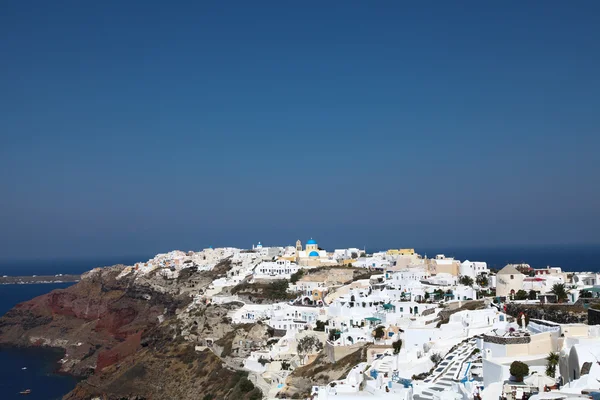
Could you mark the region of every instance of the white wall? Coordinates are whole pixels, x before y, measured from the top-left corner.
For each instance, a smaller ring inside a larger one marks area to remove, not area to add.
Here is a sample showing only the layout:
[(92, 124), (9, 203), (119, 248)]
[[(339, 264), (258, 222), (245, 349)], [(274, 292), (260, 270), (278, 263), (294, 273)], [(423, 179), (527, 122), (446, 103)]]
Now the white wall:
[(487, 359), (483, 359), (483, 370), (484, 386), (486, 387), (492, 383), (497, 382), (502, 382), (510, 378), (510, 367), (506, 365), (499, 364)]

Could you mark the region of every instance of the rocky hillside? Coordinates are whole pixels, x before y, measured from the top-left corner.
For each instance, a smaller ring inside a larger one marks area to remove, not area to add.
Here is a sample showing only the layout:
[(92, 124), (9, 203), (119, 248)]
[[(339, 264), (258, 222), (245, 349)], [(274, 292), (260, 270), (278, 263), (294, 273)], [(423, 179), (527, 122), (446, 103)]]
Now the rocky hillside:
[(80, 282), (66, 289), (58, 290), (17, 305), (0, 319), (0, 345), (21, 346), (48, 346), (64, 349), (65, 355), (60, 366), (61, 371), (85, 378), (65, 399), (261, 399), (261, 392), (246, 378), (247, 373), (230, 368), (210, 349), (196, 352), (195, 347), (209, 339), (220, 338), (236, 329), (227, 318), (227, 312), (240, 305), (207, 306), (192, 299), (189, 292), (202, 293), (211, 281), (227, 272), (227, 263), (221, 263), (211, 272), (197, 272), (191, 268), (174, 280), (157, 274), (137, 275), (122, 265), (93, 270), (83, 275)]
[(311, 388), (315, 385), (327, 385), (330, 381), (344, 378), (352, 368), (358, 364), (367, 360), (367, 346), (364, 346), (351, 353), (334, 363), (331, 363), (323, 350), (311, 364), (295, 369), (289, 376), (287, 380), (287, 389), (283, 392), (279, 394), (278, 398), (287, 398), (298, 399), (305, 398), (310, 395)]

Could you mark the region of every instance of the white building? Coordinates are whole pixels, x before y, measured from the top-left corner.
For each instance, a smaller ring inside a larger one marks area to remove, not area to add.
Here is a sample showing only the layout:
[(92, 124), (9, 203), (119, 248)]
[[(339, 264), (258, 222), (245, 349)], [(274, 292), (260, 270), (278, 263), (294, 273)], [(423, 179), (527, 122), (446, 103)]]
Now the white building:
[(290, 279), (291, 275), (299, 271), (298, 265), (288, 260), (281, 259), (273, 262), (262, 262), (255, 267), (253, 274), (253, 279)]
[(394, 271), (390, 270), (386, 271), (385, 275), (386, 281), (386, 286), (392, 288), (397, 289), (401, 289), (406, 286), (414, 282), (419, 282), (424, 280), (430, 277), (430, 273), (423, 268), (407, 268), (400, 270)]
[(325, 316), (325, 310), (321, 308), (313, 307), (294, 306), (285, 304), (281, 304), (279, 307), (273, 310), (272, 316), (265, 322), (270, 326), (276, 329), (283, 330), (301, 331), (309, 328), (315, 326), (317, 319)]
[(581, 273), (574, 273), (572, 279), (572, 283), (578, 286), (578, 287), (582, 287), (600, 285), (600, 274), (596, 273), (586, 272)]
[(363, 251), (357, 248), (349, 248), (345, 249), (335, 249), (333, 253), (333, 257), (337, 260), (340, 261), (347, 260), (360, 257), (360, 256), (363, 252)]
[(467, 260), (462, 262), (460, 266), (459, 272), (461, 276), (468, 276), (474, 280), (480, 275), (485, 274), (489, 274), (489, 270), (486, 262), (475, 262)]
[(392, 265), (388, 260), (380, 258), (372, 257), (362, 257), (351, 264), (356, 267), (374, 269), (379, 270), (383, 270), (388, 268)]

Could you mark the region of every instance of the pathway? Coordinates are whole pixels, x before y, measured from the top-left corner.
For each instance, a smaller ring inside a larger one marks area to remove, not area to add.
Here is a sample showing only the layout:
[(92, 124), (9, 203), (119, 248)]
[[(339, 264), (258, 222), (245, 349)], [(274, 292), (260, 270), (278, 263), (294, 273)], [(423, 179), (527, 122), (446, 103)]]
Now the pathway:
[(435, 392), (441, 392), (447, 389), (452, 389), (452, 384), (458, 380), (458, 375), (462, 368), (464, 363), (469, 359), (473, 351), (476, 347), (476, 339), (472, 338), (462, 343), (454, 350), (446, 355), (444, 359), (438, 364), (432, 375), (423, 381), (429, 386), (419, 394), (414, 394), (414, 399), (419, 400), (432, 400)]

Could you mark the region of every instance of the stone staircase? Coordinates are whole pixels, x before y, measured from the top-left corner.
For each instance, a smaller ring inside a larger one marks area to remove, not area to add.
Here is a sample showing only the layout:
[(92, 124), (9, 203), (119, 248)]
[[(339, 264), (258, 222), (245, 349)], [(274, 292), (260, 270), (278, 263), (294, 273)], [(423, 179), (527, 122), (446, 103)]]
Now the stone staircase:
[(384, 357), (380, 359), (376, 366), (377, 371), (381, 373), (385, 373), (386, 372), (390, 374), (393, 372), (393, 363), (392, 356), (384, 356)]
[(424, 380), (428, 387), (419, 394), (414, 394), (414, 399), (419, 400), (432, 400), (435, 394), (443, 391), (447, 389), (451, 390), (454, 383), (463, 365), (469, 358), (471, 354), (476, 347), (476, 339), (470, 339), (467, 341), (463, 342), (454, 350), (446, 355), (443, 360), (439, 363), (431, 376)]

